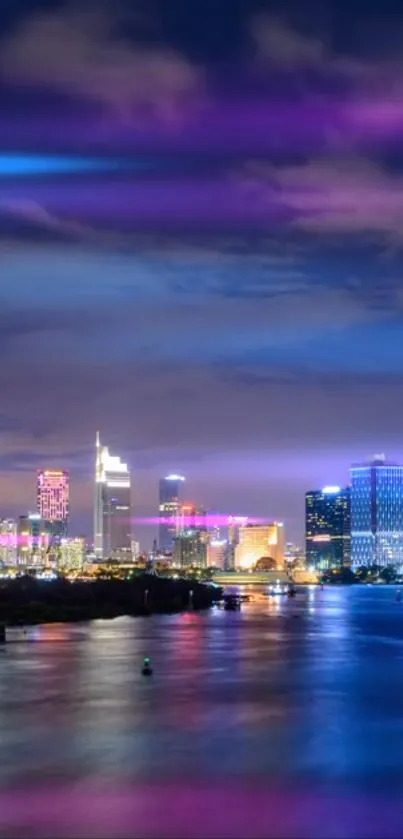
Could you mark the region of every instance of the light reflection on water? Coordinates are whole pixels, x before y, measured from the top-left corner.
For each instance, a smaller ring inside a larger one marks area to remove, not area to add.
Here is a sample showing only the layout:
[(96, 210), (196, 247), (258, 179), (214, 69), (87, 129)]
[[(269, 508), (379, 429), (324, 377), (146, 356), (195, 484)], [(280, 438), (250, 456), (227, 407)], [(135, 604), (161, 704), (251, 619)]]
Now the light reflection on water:
[[(383, 835), (397, 835), (392, 817), (403, 775), (403, 604), (396, 603), (393, 588), (372, 589), (358, 588), (308, 589), (293, 599), (261, 597), (243, 606), (240, 613), (214, 609), (210, 613), (94, 622), (90, 624), (48, 626), (10, 632), (10, 643), (0, 651), (0, 836), (85, 835), (214, 836), (263, 835), (379, 836), (379, 822), (369, 808), (387, 809), (388, 816), (381, 823)], [(334, 816), (336, 827), (328, 829), (316, 809), (329, 795), (342, 801)], [(202, 786), (205, 803), (190, 827), (177, 801), (193, 801)], [(251, 810), (253, 788), (257, 809), (243, 834), (241, 804)], [(155, 672), (150, 680), (141, 675), (142, 656), (150, 656)], [(281, 813), (270, 811), (270, 790), (285, 798)], [(221, 825), (219, 815), (226, 795), (237, 801)], [(32, 808), (40, 795), (47, 796), (47, 806), (30, 810), (30, 790), (35, 787)], [(109, 799), (111, 817), (101, 817), (105, 803), (97, 799)], [(349, 811), (356, 812), (363, 801), (358, 827)], [(137, 810), (137, 795), (149, 804)]]

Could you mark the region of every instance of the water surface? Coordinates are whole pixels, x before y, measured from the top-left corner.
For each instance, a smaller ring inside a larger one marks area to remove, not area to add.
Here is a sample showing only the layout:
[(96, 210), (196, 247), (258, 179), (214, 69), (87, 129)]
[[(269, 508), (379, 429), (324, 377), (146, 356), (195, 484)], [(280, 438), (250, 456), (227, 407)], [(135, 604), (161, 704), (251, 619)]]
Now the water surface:
[[(0, 652), (0, 836), (38, 836), (257, 837), (367, 837), (403, 835), (403, 807), (399, 794), (403, 780), (403, 604), (396, 601), (393, 587), (308, 588), (294, 600), (259, 597), (236, 614), (216, 609), (208, 612), (33, 628), (24, 640), (19, 630), (9, 631), (10, 642)], [(150, 656), (155, 672), (149, 680), (141, 675), (142, 656)]]

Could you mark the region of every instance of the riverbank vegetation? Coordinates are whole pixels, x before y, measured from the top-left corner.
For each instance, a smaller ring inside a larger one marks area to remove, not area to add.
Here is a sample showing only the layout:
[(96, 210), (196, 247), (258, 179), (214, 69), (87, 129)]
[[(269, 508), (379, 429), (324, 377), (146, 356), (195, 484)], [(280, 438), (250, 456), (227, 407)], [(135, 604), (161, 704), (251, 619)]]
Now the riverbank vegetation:
[(103, 618), (110, 618), (126, 615), (136, 616), (163, 613), (178, 612), (191, 608), (197, 610), (208, 609), (222, 597), (222, 591), (216, 587), (189, 580), (160, 578), (154, 575), (143, 574), (130, 580), (97, 580), (93, 582), (69, 581), (63, 578), (47, 581), (28, 576), (2, 581), (0, 588), (0, 622), (10, 625), (16, 625), (62, 621), (78, 621)]
[(378, 583), (376, 584), (384, 583), (395, 584), (403, 581), (402, 577), (393, 566), (389, 566), (383, 567), (376, 564), (371, 566), (361, 566), (354, 571), (347, 567), (332, 569), (324, 573), (320, 581), (329, 584)]

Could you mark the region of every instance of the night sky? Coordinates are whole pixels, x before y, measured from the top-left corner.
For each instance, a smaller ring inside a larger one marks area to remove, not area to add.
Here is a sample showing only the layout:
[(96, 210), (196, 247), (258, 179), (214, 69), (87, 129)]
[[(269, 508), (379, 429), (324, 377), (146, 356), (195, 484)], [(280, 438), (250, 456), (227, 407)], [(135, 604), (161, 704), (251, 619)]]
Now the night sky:
[(0, 515), (22, 513), (35, 505), (35, 468), (51, 466), (72, 470), (72, 531), (91, 533), (93, 446), (97, 427), (105, 444), (131, 464), (137, 516), (156, 515), (158, 477), (175, 471), (187, 476), (187, 497), (217, 511), (283, 519), (289, 539), (302, 539), (304, 490), (347, 481), (349, 463), (382, 452), (403, 462), (403, 156), (403, 13), (398, 2), (268, 3), (251, 0), (162, 0), (67, 3), (3, 0), (0, 13)]

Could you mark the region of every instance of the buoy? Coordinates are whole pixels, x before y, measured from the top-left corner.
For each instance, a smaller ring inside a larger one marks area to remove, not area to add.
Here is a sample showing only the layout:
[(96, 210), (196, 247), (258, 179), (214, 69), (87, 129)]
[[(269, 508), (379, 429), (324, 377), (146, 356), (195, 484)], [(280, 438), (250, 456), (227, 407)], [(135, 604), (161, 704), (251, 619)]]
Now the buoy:
[(143, 664), (142, 673), (144, 676), (148, 676), (152, 675), (153, 671), (151, 665), (149, 657), (145, 657), (143, 661)]
[(399, 589), (397, 589), (396, 594), (396, 599), (397, 601), (401, 601), (401, 590)]

